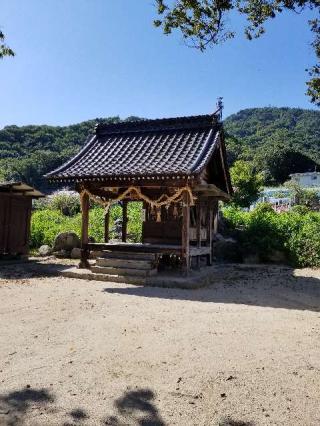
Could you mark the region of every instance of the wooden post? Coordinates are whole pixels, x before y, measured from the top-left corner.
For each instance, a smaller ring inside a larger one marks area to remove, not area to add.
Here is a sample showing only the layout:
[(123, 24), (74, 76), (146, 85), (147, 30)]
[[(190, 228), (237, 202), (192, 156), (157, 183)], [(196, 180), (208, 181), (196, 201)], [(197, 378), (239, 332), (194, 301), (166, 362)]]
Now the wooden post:
[(182, 222), (182, 246), (183, 266), (183, 270), (186, 275), (188, 275), (190, 268), (190, 234), (189, 236), (190, 230), (190, 204), (189, 195), (186, 191), (183, 195)]
[(105, 212), (104, 219), (104, 239), (105, 243), (109, 242), (109, 218), (110, 220), (109, 208), (107, 212)]
[(214, 223), (213, 230), (214, 234), (218, 233), (218, 225), (219, 213), (218, 204), (218, 200), (215, 199), (213, 203), (213, 217)]
[(124, 200), (122, 206), (122, 242), (126, 242), (127, 240), (127, 201)]
[[(200, 248), (201, 246), (201, 221), (202, 205), (200, 200), (198, 200), (196, 206), (196, 233), (197, 247)], [(200, 257), (201, 256), (197, 255), (196, 260), (197, 269), (200, 269)]]
[(214, 203), (208, 197), (207, 208), (207, 244), (210, 248), (210, 253), (207, 257), (207, 265), (210, 266), (212, 265), (213, 250), (212, 247), (212, 237), (213, 217), (213, 213)]
[(81, 235), (81, 262), (80, 260), (79, 268), (90, 268), (90, 266), (88, 260), (89, 256), (88, 243), (88, 237), (89, 215), (89, 198), (88, 194), (84, 194), (81, 198), (81, 210), (82, 214)]

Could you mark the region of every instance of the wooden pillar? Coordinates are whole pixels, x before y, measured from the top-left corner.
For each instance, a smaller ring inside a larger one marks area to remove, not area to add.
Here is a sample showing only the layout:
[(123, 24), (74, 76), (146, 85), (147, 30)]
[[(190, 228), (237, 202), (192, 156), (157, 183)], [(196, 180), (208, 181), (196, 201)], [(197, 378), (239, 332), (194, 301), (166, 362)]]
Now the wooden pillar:
[(208, 198), (207, 207), (207, 217), (206, 221), (207, 225), (207, 244), (210, 248), (210, 253), (207, 257), (207, 264), (208, 266), (212, 265), (212, 259), (213, 255), (212, 242), (213, 224), (214, 210), (214, 204), (210, 198)]
[(186, 191), (183, 196), (182, 220), (182, 246), (183, 266), (183, 270), (186, 275), (189, 273), (190, 267), (190, 204), (189, 195)]
[[(200, 200), (198, 200), (196, 206), (196, 233), (197, 247), (200, 248), (201, 246), (201, 218), (202, 208), (202, 204)], [(196, 260), (197, 269), (200, 269), (200, 255), (197, 255)]]
[(213, 218), (214, 222), (213, 227), (213, 232), (214, 234), (218, 233), (218, 229), (219, 211), (218, 200), (214, 199), (213, 204)]
[(122, 242), (126, 242), (127, 240), (127, 201), (124, 200), (122, 206)]
[(196, 221), (197, 219), (196, 226), (196, 232), (197, 246), (198, 248), (201, 247), (201, 220), (202, 206), (200, 201), (197, 201), (196, 208)]
[(109, 221), (110, 219), (109, 208), (107, 212), (105, 212), (104, 219), (104, 239), (105, 243), (109, 242)]
[(84, 194), (81, 198), (81, 210), (82, 214), (81, 235), (81, 260), (79, 266), (79, 268), (89, 268), (90, 266), (88, 260), (89, 257), (88, 240), (89, 214), (89, 198), (88, 194)]

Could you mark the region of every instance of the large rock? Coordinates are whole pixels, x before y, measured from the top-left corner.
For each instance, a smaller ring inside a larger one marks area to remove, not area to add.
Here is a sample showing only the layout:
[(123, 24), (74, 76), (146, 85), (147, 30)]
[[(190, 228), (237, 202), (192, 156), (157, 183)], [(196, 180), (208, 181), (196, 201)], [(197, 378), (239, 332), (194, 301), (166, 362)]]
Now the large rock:
[(71, 251), (71, 253), (70, 254), (72, 259), (80, 259), (81, 257), (81, 249), (77, 247), (74, 247)]
[(50, 246), (48, 245), (42, 245), (39, 249), (38, 251), (40, 256), (49, 256), (52, 252), (52, 250)]
[(80, 240), (78, 236), (73, 232), (65, 232), (58, 234), (57, 237), (56, 236), (53, 247), (53, 251), (60, 251), (64, 250), (70, 252), (74, 248), (79, 248), (80, 246)]

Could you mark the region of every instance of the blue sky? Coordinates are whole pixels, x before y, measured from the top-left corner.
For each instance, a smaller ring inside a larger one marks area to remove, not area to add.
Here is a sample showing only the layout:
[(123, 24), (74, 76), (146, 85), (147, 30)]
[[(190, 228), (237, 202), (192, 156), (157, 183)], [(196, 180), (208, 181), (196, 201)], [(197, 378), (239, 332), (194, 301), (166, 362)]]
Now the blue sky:
[(217, 96), (223, 96), (225, 105), (225, 117), (247, 107), (271, 106), (286, 106), (312, 108), (305, 94), (306, 68), (316, 61), (310, 45), (311, 37), (304, 15), (287, 14), (272, 21), (267, 27), (267, 34), (260, 39), (250, 42), (244, 39), (240, 19), (236, 16), (229, 19), (229, 25), (238, 31), (238, 37), (204, 53), (185, 46), (179, 33), (172, 36), (165, 36), (151, 24), (156, 16), (153, 0), (27, 0), (2, 0), (0, 4), (1, 12), (0, 24), (9, 44), (16, 52), (16, 58), (6, 58), (0, 62), (1, 95), (0, 112), (0, 127), (10, 124), (43, 124), (64, 125), (98, 117), (135, 115), (149, 118), (207, 113), (214, 110)]

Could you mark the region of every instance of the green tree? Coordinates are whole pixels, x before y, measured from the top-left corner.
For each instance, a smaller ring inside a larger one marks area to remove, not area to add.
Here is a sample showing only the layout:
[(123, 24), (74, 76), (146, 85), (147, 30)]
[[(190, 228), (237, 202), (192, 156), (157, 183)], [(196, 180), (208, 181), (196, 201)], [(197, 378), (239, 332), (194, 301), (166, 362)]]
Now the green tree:
[(232, 183), (234, 190), (234, 194), (232, 202), (236, 205), (243, 207), (249, 207), (253, 202), (257, 200), (264, 181), (263, 175), (260, 173), (256, 173), (252, 164), (243, 160), (237, 160), (231, 168), (230, 172)]
[[(284, 11), (293, 11), (298, 13), (311, 10), (316, 17), (308, 22), (315, 39), (312, 44), (318, 61), (320, 60), (320, 21), (317, 17), (320, 10), (319, 0), (177, 0), (173, 2), (166, 0), (156, 0), (157, 8), (160, 19), (154, 21), (155, 26), (162, 27), (164, 33), (169, 34), (176, 29), (180, 30), (184, 38), (191, 42), (193, 46), (203, 51), (209, 46), (219, 44), (235, 36), (235, 31), (227, 29), (226, 19), (230, 12), (236, 11), (248, 21), (244, 29), (245, 36), (250, 40), (260, 37), (265, 31), (264, 24)], [(320, 106), (320, 67), (319, 63), (309, 70), (311, 78), (307, 84), (308, 88), (307, 93), (310, 97), (312, 102)]]
[(317, 163), (304, 154), (298, 151), (293, 147), (291, 147), (288, 143), (274, 140), (271, 143), (258, 149), (256, 153), (254, 162), (258, 169), (264, 171), (265, 175), (265, 180), (267, 184), (281, 184), (288, 180), (290, 174), (306, 172), (311, 170), (315, 170)]
[(2, 58), (5, 56), (14, 56), (14, 52), (13, 51), (10, 47), (6, 45), (5, 41), (5, 37), (2, 31), (0, 31), (0, 58)]

